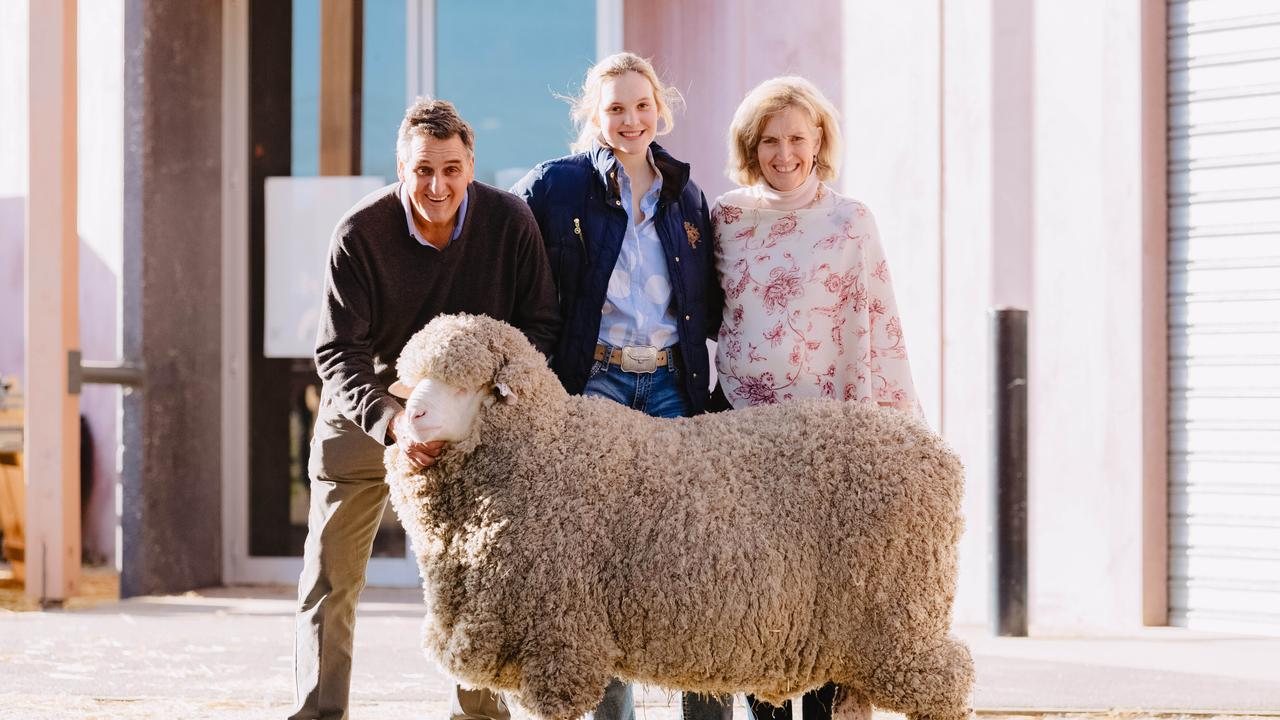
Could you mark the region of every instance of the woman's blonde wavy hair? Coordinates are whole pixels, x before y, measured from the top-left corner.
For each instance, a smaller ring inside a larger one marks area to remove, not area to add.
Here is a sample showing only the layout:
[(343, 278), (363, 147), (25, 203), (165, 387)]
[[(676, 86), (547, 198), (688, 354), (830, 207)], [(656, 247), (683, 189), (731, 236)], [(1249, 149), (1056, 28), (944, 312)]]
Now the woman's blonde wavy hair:
[(827, 181), (833, 180), (838, 176), (837, 164), (840, 158), (842, 140), (838, 114), (834, 107), (809, 80), (796, 76), (782, 76), (765, 81), (748, 93), (735, 112), (728, 135), (728, 147), (729, 155), (726, 173), (730, 180), (742, 186), (754, 185), (762, 177), (757, 150), (763, 130), (770, 116), (789, 107), (794, 107), (804, 112), (819, 129), (822, 143), (817, 154), (816, 171), (820, 180)]
[(683, 104), (683, 99), (678, 90), (663, 83), (648, 60), (630, 52), (621, 52), (599, 60), (587, 73), (580, 93), (577, 97), (566, 98), (571, 104), (571, 115), (578, 130), (578, 137), (571, 145), (572, 152), (581, 152), (590, 148), (599, 135), (599, 127), (592, 121), (598, 109), (602, 85), (605, 80), (617, 77), (627, 72), (637, 72), (646, 78), (652, 86), (660, 123), (656, 131), (657, 136), (669, 133), (674, 128), (673, 107)]

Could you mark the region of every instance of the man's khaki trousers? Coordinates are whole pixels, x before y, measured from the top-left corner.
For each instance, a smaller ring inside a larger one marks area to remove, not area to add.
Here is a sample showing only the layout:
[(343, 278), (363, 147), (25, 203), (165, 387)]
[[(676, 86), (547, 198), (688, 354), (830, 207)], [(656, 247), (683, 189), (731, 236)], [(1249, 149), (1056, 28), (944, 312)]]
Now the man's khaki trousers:
[[(347, 719), (357, 599), (365, 584), (366, 566), (389, 493), (384, 481), (383, 447), (325, 403), (319, 414), (311, 447), (309, 470), (311, 495), (304, 563), (298, 589), (299, 606), (295, 619), (295, 704), (290, 720)], [(508, 720), (509, 714), (501, 697), (484, 689), (466, 690), (456, 686), (449, 714), (455, 720)]]

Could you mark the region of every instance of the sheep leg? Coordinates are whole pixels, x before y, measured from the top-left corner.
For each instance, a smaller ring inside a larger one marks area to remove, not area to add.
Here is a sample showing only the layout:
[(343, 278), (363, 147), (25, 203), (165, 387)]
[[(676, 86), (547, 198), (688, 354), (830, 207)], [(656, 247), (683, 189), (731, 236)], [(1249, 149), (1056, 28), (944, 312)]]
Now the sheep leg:
[(540, 652), (526, 660), (521, 672), (520, 687), (513, 699), (531, 714), (542, 720), (576, 720), (595, 708), (603, 696), (612, 675), (605, 669), (587, 662), (569, 648), (561, 648), (550, 652)]
[(948, 635), (940, 639), (930, 648), (908, 655), (885, 658), (857, 685), (864, 689), (872, 702), (878, 706), (905, 713), (909, 720), (963, 720), (971, 715), (969, 695), (974, 678), (973, 662), (967, 646)]
[(846, 685), (838, 685), (832, 708), (831, 720), (872, 720), (872, 706), (869, 700), (857, 690)]

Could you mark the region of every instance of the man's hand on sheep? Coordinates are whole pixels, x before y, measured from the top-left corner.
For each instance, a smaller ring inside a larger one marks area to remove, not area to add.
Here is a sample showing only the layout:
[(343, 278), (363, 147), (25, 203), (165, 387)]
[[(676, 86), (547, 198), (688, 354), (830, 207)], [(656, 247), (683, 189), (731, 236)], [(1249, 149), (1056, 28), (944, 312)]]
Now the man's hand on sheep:
[(417, 470), (433, 465), (443, 451), (444, 441), (419, 442), (414, 439), (412, 428), (409, 422), (409, 414), (405, 411), (400, 411), (393, 419), (390, 431), (392, 438), (408, 460)]

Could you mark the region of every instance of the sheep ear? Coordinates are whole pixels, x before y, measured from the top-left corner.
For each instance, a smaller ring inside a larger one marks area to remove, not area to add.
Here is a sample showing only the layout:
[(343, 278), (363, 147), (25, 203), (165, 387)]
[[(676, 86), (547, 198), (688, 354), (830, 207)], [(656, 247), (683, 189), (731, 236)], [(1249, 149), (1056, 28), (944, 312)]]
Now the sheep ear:
[(499, 356), (500, 362), (493, 375), (493, 393), (496, 398), (505, 403), (510, 404), (516, 402), (516, 395), (508, 383), (511, 372), (508, 356), (497, 348), (491, 345), (490, 350)]
[(516, 395), (505, 382), (496, 382), (494, 386), (494, 392), (498, 399), (507, 404), (514, 404), (516, 401)]

